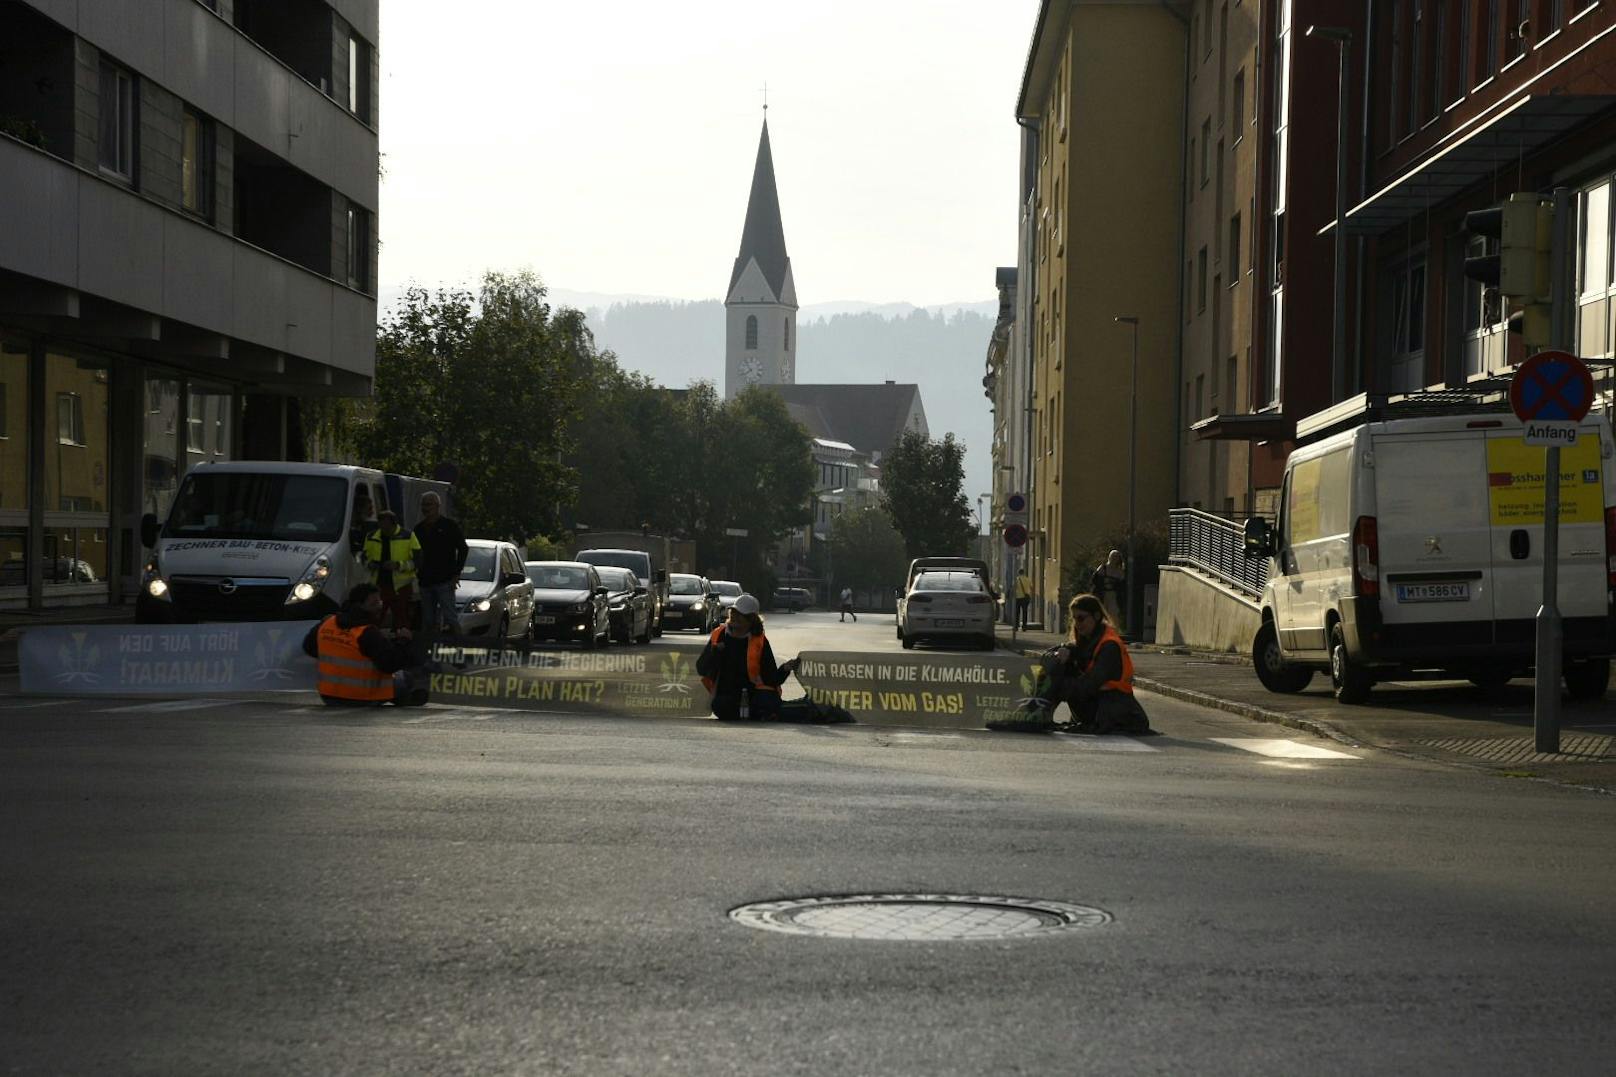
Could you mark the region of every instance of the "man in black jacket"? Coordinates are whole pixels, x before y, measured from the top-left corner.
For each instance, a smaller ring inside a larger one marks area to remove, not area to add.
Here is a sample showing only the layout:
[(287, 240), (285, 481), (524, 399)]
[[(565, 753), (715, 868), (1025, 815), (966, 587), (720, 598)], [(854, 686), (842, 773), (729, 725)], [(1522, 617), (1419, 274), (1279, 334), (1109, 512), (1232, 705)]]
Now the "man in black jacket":
[(421, 601), (423, 641), (429, 652), (441, 623), (447, 623), (452, 634), (459, 635), (460, 629), (455, 600), (455, 587), (470, 551), (459, 524), (442, 514), (441, 498), (434, 492), (428, 492), (421, 497), (422, 518), (413, 531), (419, 543), (417, 587)]

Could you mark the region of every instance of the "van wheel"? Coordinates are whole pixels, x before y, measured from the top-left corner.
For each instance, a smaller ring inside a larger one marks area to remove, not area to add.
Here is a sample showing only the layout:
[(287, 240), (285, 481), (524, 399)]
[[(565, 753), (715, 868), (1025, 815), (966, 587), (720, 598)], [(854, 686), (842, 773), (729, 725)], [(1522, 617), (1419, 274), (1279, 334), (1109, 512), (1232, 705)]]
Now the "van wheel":
[(1335, 699), (1344, 704), (1356, 704), (1366, 701), (1373, 683), (1372, 676), (1352, 659), (1347, 648), (1343, 629), (1339, 622), (1332, 625), (1330, 633), (1330, 668), (1332, 684)]
[(1610, 661), (1607, 657), (1566, 664), (1563, 677), (1568, 694), (1575, 700), (1594, 700), (1603, 698), (1609, 686), (1610, 672)]
[(1313, 679), (1313, 669), (1287, 664), (1279, 647), (1273, 621), (1263, 623), (1253, 642), (1253, 663), (1260, 681), (1269, 691), (1283, 694), (1300, 693)]
[(1514, 676), (1514, 671), (1505, 669), (1473, 671), (1465, 678), (1476, 687), (1489, 692), (1495, 692), (1502, 689)]
[(905, 635), (901, 637), (902, 643), (902, 647), (906, 650), (914, 649), (915, 641), (913, 635)]

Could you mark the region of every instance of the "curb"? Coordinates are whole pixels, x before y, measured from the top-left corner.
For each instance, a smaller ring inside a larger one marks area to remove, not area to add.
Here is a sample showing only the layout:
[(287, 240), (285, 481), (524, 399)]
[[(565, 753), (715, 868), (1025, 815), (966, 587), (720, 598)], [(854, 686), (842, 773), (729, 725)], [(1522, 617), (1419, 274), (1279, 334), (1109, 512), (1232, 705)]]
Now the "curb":
[(1135, 675), (1134, 682), (1136, 686), (1160, 695), (1262, 722), (1296, 729), (1352, 747), (1379, 747), (1354, 737), (1324, 722), (1271, 710), (1252, 704), (1229, 700)]

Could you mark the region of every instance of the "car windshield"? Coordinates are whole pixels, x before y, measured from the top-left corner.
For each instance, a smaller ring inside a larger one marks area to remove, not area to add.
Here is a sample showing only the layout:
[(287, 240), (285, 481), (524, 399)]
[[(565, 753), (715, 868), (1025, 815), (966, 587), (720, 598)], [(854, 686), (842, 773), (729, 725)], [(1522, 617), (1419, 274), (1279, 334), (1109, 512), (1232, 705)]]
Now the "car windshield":
[(535, 587), (549, 589), (581, 590), (589, 587), (587, 569), (570, 566), (546, 566), (528, 565), (526, 569), (528, 577)]
[(632, 551), (604, 551), (596, 550), (580, 555), (579, 559), (598, 566), (614, 566), (626, 569), (634, 573), (637, 578), (649, 579), (649, 555)]
[(712, 585), (716, 593), (725, 596), (735, 597), (740, 595), (744, 592), (738, 583), (727, 581), (713, 581)]
[(944, 591), (981, 592), (985, 589), (982, 580), (974, 574), (963, 572), (923, 572), (917, 576), (913, 587), (913, 591)]
[(347, 520), (348, 481), (340, 477), (232, 472), (201, 471), (188, 476), (177, 496), (163, 534), (170, 538), (213, 538), (332, 542), (342, 536)]
[(672, 575), (670, 579), (670, 593), (674, 595), (699, 595), (704, 593), (701, 584), (700, 578), (686, 575)]
[(492, 547), (472, 546), (459, 577), (461, 581), (484, 582), (493, 582), (495, 578), (495, 570), (497, 562), (497, 550)]
[(632, 572), (625, 569), (608, 567), (602, 567), (597, 569), (604, 586), (615, 592), (631, 591), (638, 583), (637, 579)]

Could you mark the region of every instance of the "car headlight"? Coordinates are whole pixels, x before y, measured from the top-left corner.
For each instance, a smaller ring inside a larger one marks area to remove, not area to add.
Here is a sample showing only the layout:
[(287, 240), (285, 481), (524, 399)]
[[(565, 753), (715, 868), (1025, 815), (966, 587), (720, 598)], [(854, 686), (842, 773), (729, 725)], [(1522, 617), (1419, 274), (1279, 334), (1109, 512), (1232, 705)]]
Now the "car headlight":
[(314, 559), (288, 594), (286, 604), (309, 601), (318, 594), (331, 573), (329, 560), (324, 554)]
[(592, 604), (585, 602), (581, 602), (575, 604), (570, 607), (570, 611), (575, 614), (583, 614), (589, 612)]
[(492, 608), (492, 603), (491, 599), (486, 597), (470, 603), (470, 609), (476, 612), (487, 612)]
[(154, 598), (169, 600), (169, 586), (163, 577), (155, 559), (145, 566), (142, 578), (142, 587), (148, 595)]
[(698, 601), (698, 602), (692, 604), (691, 609), (694, 612), (702, 612), (706, 609), (704, 603)]

